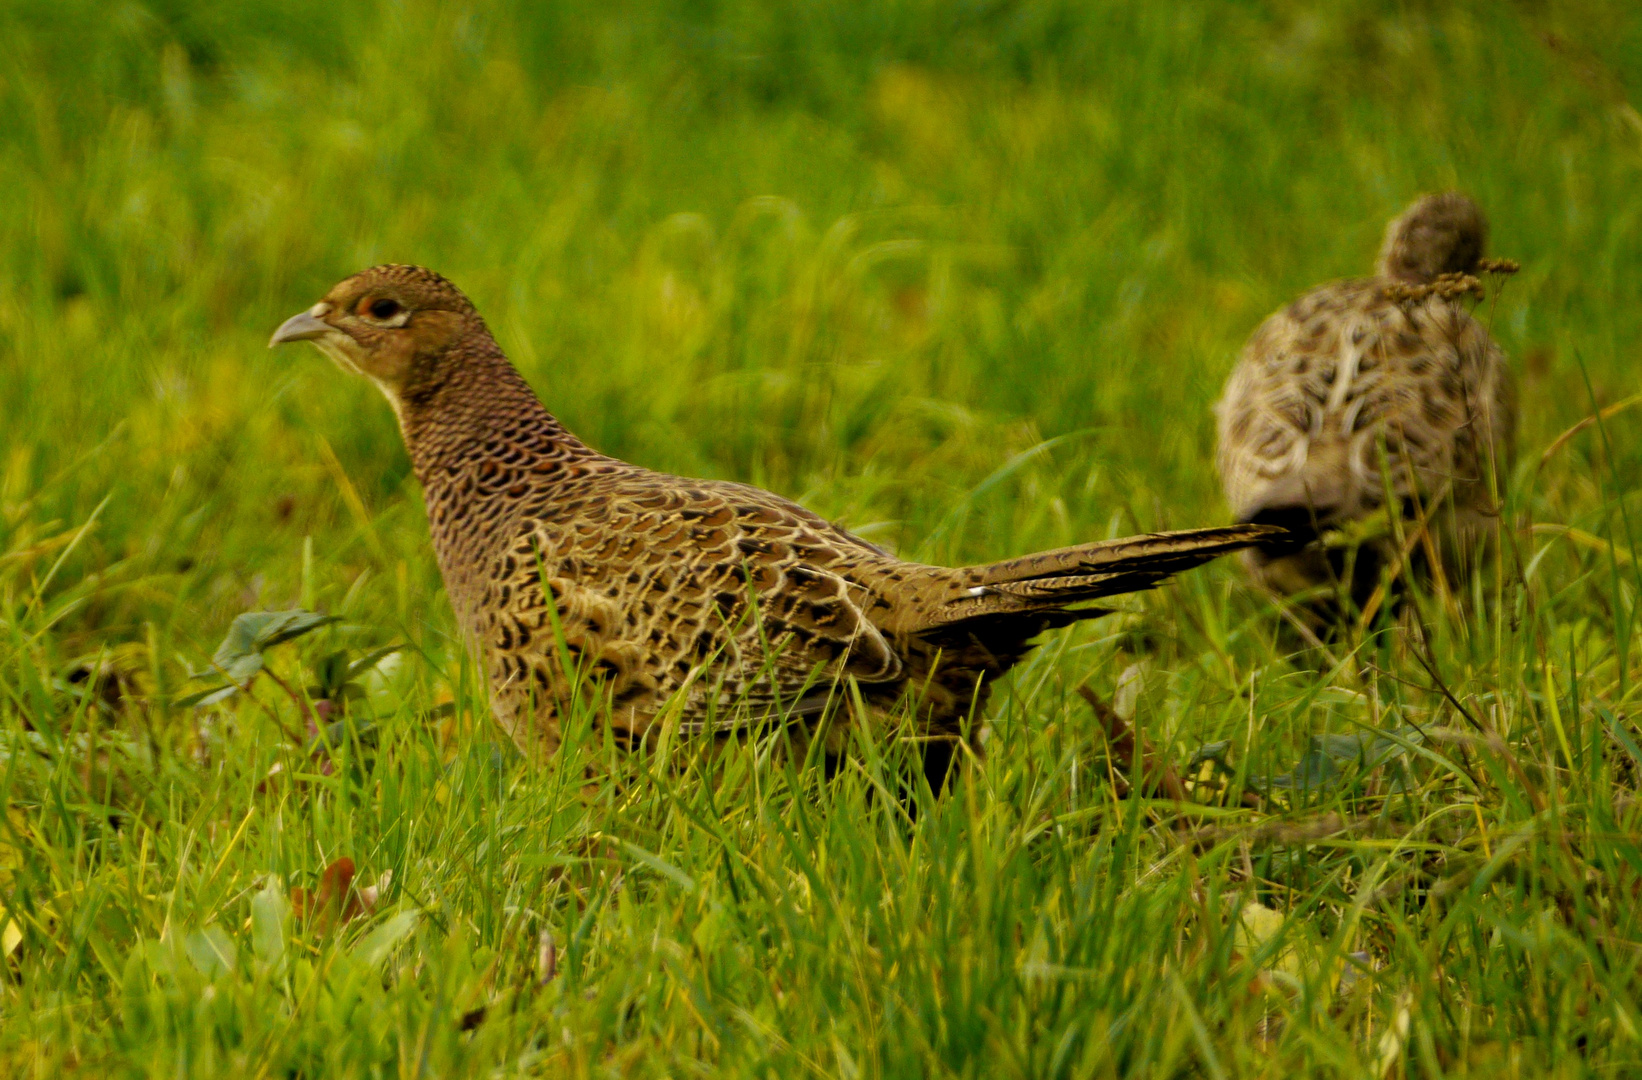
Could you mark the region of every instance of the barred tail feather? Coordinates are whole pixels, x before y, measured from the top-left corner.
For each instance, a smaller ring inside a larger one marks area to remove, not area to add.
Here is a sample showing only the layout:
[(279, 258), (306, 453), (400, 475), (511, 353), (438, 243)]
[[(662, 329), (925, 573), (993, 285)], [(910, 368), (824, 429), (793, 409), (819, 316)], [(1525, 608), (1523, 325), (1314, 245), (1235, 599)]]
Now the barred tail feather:
[(1066, 610), (1071, 604), (1150, 589), (1173, 575), (1228, 553), (1275, 540), (1287, 531), (1271, 525), (1249, 524), (1148, 534), (1048, 551), (956, 572), (967, 585), (961, 595), (933, 610), (925, 628), (930, 632), (979, 619), (1001, 619), (1006, 622), (1041, 623), (1040, 630), (1105, 613), (1099, 609)]

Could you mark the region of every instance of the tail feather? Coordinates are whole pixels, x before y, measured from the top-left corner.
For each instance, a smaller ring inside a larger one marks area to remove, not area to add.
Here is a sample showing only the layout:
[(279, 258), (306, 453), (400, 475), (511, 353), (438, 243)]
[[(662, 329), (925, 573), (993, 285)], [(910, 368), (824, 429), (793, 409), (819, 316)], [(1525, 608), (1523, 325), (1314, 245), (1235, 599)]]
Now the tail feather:
[(1265, 526), (1248, 524), (1148, 534), (1052, 550), (970, 569), (979, 575), (979, 583), (987, 586), (1042, 579), (1160, 571), (1165, 575), (1196, 566), (1219, 556), (1271, 539), (1280, 530)]
[(1286, 531), (1272, 525), (1248, 524), (1242, 525), (1150, 534), (1059, 549), (959, 571), (962, 593), (934, 609), (925, 623), (927, 632), (977, 619), (1036, 622), (1059, 625), (1100, 614), (1099, 610), (1066, 611), (1067, 606), (1104, 597), (1147, 590), (1178, 573), (1228, 553), (1275, 540)]

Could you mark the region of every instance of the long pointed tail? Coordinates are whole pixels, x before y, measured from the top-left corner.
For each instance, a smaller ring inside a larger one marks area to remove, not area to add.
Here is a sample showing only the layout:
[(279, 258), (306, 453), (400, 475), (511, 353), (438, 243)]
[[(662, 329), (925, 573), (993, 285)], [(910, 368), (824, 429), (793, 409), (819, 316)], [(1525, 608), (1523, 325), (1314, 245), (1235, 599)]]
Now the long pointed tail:
[(931, 612), (926, 629), (932, 631), (977, 619), (999, 618), (1010, 622), (1022, 616), (1047, 628), (1100, 614), (1099, 609), (1067, 611), (1069, 605), (1105, 597), (1150, 589), (1175, 574), (1228, 553), (1274, 540), (1287, 531), (1271, 525), (1250, 524), (1149, 534), (1059, 549), (957, 571), (961, 593)]

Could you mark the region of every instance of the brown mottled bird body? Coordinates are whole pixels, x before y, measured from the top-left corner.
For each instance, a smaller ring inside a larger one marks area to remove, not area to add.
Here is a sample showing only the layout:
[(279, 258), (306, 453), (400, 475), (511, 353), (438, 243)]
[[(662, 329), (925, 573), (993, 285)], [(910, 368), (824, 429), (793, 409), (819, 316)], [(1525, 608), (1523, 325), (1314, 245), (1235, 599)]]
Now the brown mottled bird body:
[(1024, 656), (1037, 633), (1100, 613), (1067, 605), (1153, 586), (1171, 574), (1266, 537), (1271, 530), (1246, 526), (1144, 536), (1047, 552), (986, 566), (953, 569), (904, 562), (786, 499), (750, 486), (663, 475), (599, 454), (572, 435), (548, 412), (505, 357), (468, 299), (442, 277), (419, 267), (381, 266), (346, 279), (310, 310), (286, 321), (272, 341), (311, 340), (341, 365), (373, 378), (393, 404), (426, 499), (435, 551), (458, 619), (485, 662), (496, 718), (526, 751), (556, 747), (559, 717), (577, 684), (604, 697), (616, 729), (641, 737), (668, 700), (679, 701), (685, 730), (726, 731), (773, 712), (796, 719), (817, 715), (844, 680), (853, 680), (869, 707), (887, 708), (908, 692), (919, 696), (931, 736), (951, 736), (997, 677)]
[[(1292, 539), (1251, 549), (1243, 557), (1256, 580), (1285, 594), (1334, 583), (1344, 563), (1308, 539), (1382, 508), (1388, 488), (1406, 517), (1439, 500), (1452, 500), (1430, 517), (1445, 562), (1458, 569), (1495, 512), (1490, 473), (1502, 484), (1513, 452), (1515, 387), (1501, 351), (1484, 328), (1453, 297), (1425, 287), (1478, 271), (1486, 246), (1487, 224), (1477, 205), (1465, 195), (1451, 193), (1423, 197), (1389, 224), (1375, 277), (1323, 284), (1268, 318), (1248, 341), (1218, 403), (1218, 466), (1226, 496), (1238, 520), (1284, 525)], [(1380, 563), (1396, 553), (1376, 546), (1359, 553), (1348, 587), (1359, 605), (1378, 583)]]

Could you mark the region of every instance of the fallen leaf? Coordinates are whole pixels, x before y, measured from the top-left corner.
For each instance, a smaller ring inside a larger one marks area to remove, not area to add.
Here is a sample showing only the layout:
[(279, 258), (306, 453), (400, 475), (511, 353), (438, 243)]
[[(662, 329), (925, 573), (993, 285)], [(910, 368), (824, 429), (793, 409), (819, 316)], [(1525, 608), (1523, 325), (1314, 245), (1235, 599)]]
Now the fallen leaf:
[(318, 886), (311, 892), (300, 887), (291, 889), (291, 908), (316, 932), (323, 934), (348, 922), (364, 913), (365, 907), (358, 891), (351, 887), (355, 873), (355, 864), (351, 858), (343, 856), (330, 863), (321, 874)]
[[(1086, 684), (1076, 689), (1090, 706), (1105, 732), (1114, 764), (1118, 769), (1132, 774), (1136, 770), (1137, 742), (1135, 728), (1112, 706), (1108, 705)], [(1164, 796), (1178, 802), (1187, 801), (1187, 794), (1176, 770), (1156, 754), (1149, 741), (1142, 736), (1138, 741), (1142, 790), (1146, 795), (1160, 789)], [(1119, 775), (1119, 796), (1128, 795), (1128, 782)]]

